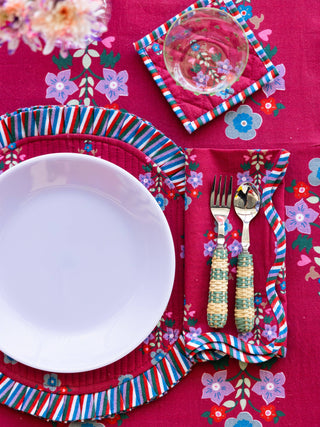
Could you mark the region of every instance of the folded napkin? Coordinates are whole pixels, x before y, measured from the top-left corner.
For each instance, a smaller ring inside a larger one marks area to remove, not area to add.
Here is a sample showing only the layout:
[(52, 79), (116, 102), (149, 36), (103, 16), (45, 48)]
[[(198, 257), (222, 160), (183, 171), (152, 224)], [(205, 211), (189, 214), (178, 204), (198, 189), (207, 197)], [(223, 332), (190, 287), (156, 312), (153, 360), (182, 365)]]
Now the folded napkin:
[[(214, 360), (227, 354), (242, 361), (255, 363), (264, 361), (274, 356), (285, 356), (287, 334), (285, 280), (285, 229), (282, 220), (284, 216), (284, 187), (283, 180), (287, 167), (289, 152), (282, 150), (231, 150), (193, 149), (187, 151), (186, 157), (185, 232), (185, 293), (187, 312), (184, 329), (186, 333), (186, 347), (189, 355), (197, 360)], [(237, 258), (242, 249), (241, 244), (242, 223), (231, 207), (226, 226), (226, 246), (228, 250), (230, 263), (228, 297), (229, 302), (228, 321), (222, 329), (211, 329), (207, 323), (207, 307), (211, 257), (215, 246), (217, 226), (209, 208), (209, 201), (214, 175), (233, 176), (233, 195), (239, 184), (249, 181), (258, 186), (262, 196), (262, 206), (260, 211), (250, 224), (250, 232), (251, 240), (250, 251), (253, 255), (254, 269), (255, 309), (256, 314), (253, 332), (238, 333), (235, 324), (234, 312), (235, 302), (235, 286)]]
[[(221, 0), (217, 3), (213, 0), (199, 0), (183, 11), (138, 41), (134, 43), (134, 48), (140, 56), (167, 101), (187, 131), (191, 133), (203, 125), (209, 122), (246, 98), (274, 79), (279, 73), (256, 38), (254, 34), (237, 8), (231, 0)], [(201, 7), (221, 7), (233, 16), (243, 28), (249, 43), (249, 56), (246, 68), (242, 76), (228, 91), (224, 91), (220, 96), (196, 95), (176, 84), (166, 69), (163, 56), (163, 44), (168, 30), (174, 21), (184, 12)]]

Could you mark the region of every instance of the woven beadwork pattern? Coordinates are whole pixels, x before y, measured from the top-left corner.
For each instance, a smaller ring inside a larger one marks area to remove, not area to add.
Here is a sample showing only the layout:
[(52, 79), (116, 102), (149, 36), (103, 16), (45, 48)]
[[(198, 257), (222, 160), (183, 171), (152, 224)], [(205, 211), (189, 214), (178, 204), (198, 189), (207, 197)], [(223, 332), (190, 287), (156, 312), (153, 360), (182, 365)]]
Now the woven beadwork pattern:
[(225, 326), (227, 320), (228, 306), (228, 254), (227, 249), (221, 248), (217, 248), (214, 253), (212, 258), (210, 274), (209, 291), (207, 314), (208, 325), (213, 328), (221, 328)]
[(235, 304), (235, 322), (238, 331), (242, 333), (250, 332), (254, 326), (255, 311), (254, 304), (253, 263), (252, 253), (247, 252), (243, 252), (238, 256), (237, 273)]

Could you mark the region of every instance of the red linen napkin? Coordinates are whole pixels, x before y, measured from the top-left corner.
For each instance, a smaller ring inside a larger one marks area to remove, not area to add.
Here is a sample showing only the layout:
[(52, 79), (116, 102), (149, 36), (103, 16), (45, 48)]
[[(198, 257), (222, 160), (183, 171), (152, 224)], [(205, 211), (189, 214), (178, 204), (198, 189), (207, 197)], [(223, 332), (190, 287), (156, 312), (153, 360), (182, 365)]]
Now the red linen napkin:
[[(260, 362), (276, 355), (285, 356), (287, 335), (285, 281), (285, 229), (282, 220), (284, 216), (284, 191), (283, 178), (286, 171), (289, 153), (282, 150), (231, 150), (193, 149), (187, 150), (186, 163), (186, 179), (187, 183), (185, 199), (186, 204), (185, 221), (185, 294), (187, 310), (184, 329), (186, 333), (187, 348), (191, 356), (197, 359), (216, 359), (226, 354), (247, 362)], [(215, 246), (216, 225), (209, 208), (209, 200), (214, 175), (233, 176), (233, 193), (240, 184), (246, 181), (252, 182), (258, 186), (262, 197), (262, 208), (250, 224), (251, 245), (249, 250), (253, 254), (254, 270), (255, 306), (256, 314), (254, 331), (243, 334), (237, 333), (234, 316), (234, 305), (237, 256), (241, 251), (241, 239), (242, 223), (231, 207), (226, 227), (226, 245), (228, 250), (230, 263), (229, 274), (229, 307), (227, 326), (219, 330), (209, 328), (206, 318), (211, 257)]]

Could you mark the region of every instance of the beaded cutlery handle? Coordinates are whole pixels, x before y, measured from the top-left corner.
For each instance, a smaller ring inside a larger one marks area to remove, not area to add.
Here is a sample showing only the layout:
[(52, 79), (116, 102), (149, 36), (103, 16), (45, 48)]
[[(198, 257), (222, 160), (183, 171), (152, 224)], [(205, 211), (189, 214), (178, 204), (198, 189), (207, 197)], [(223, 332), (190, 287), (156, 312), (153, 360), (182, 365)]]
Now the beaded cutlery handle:
[(221, 328), (225, 326), (227, 320), (228, 306), (228, 253), (226, 248), (216, 248), (213, 254), (211, 264), (209, 288), (209, 293), (207, 311), (207, 317), (208, 325), (213, 328)]
[(236, 286), (235, 305), (235, 321), (237, 329), (240, 333), (244, 333), (252, 331), (254, 324), (255, 315), (254, 300), (254, 286), (253, 279), (254, 275), (252, 254), (247, 251), (243, 251), (238, 257)]

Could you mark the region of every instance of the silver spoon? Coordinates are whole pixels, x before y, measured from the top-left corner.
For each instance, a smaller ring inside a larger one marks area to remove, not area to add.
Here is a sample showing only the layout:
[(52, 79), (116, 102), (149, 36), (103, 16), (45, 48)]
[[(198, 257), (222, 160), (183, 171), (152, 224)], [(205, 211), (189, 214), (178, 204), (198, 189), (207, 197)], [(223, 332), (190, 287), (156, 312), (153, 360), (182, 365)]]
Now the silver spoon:
[(253, 277), (254, 275), (252, 254), (248, 250), (250, 245), (249, 226), (250, 221), (256, 216), (259, 210), (261, 202), (260, 194), (257, 188), (254, 184), (248, 182), (240, 185), (236, 191), (234, 198), (234, 207), (237, 214), (243, 223), (243, 227), (241, 243), (243, 250), (238, 256), (236, 289), (235, 304), (235, 321), (238, 331), (242, 333), (250, 332), (254, 326), (255, 311), (254, 304), (254, 288)]

